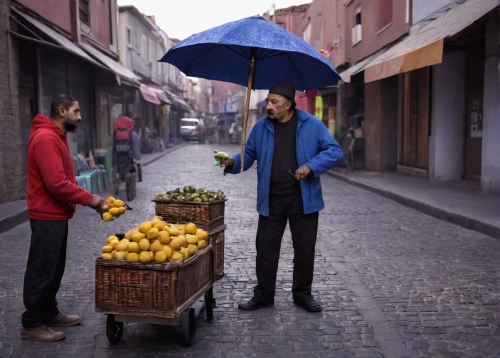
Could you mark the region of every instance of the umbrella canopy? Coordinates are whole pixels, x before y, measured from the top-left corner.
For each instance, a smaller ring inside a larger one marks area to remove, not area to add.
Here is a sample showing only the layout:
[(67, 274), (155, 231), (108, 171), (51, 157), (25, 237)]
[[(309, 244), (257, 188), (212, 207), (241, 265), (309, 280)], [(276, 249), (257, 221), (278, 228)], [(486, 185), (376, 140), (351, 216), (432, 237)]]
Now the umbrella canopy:
[(290, 80), (297, 90), (303, 91), (316, 88), (320, 88), (337, 84), (340, 79), (339, 75), (332, 65), (325, 59), (321, 53), (312, 47), (303, 40), (279, 26), (266, 20), (258, 15), (222, 25), (191, 36), (180, 42), (169, 50), (160, 61), (173, 64), (188, 76), (224, 81), (248, 86), (249, 64), (253, 53), (255, 61), (252, 89), (270, 89), (273, 85), (282, 80)]

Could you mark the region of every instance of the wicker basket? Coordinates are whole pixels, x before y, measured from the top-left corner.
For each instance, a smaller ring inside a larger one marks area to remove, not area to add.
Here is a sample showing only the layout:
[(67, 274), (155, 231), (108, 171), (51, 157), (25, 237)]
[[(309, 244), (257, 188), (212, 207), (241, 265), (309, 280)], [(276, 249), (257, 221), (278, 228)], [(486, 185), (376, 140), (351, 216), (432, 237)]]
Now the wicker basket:
[(209, 232), (214, 230), (224, 225), (224, 218), (225, 200), (211, 203), (204, 203), (184, 202), (170, 201), (154, 198), (152, 201), (156, 203), (155, 213), (163, 218), (164, 221), (171, 223), (187, 223), (192, 222), (199, 228)]
[(213, 266), (214, 262), (212, 244), (182, 263), (168, 262), (164, 264), (146, 263), (128, 263), (123, 261), (96, 259), (95, 282), (95, 306), (96, 312), (104, 312), (110, 314), (119, 314), (166, 318), (175, 318), (207, 291), (214, 282)]
[(224, 276), (224, 255), (225, 237), (225, 233), (226, 225), (224, 225), (208, 233), (208, 243), (213, 246), (214, 253), (215, 269), (214, 267), (215, 273), (215, 279), (218, 280)]

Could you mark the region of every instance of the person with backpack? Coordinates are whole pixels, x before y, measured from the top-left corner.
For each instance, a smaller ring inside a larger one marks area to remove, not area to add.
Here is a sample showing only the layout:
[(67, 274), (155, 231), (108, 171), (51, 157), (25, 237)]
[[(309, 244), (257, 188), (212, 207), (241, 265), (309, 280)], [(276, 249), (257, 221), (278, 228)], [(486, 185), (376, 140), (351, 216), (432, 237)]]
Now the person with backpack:
[(130, 171), (135, 163), (137, 167), (138, 177), (138, 181), (142, 182), (142, 171), (140, 168), (140, 158), (141, 154), (139, 140), (137, 132), (134, 129), (134, 120), (126, 116), (122, 116), (115, 121), (115, 129), (113, 133), (113, 137), (114, 165), (118, 174), (123, 166)]

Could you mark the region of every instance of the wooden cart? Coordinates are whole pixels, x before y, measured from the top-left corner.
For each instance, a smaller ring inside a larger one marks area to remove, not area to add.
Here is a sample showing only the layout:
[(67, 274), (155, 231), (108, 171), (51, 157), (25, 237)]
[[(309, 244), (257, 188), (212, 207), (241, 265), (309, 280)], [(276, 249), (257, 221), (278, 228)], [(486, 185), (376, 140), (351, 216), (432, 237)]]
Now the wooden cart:
[(207, 203), (168, 201), (158, 196), (151, 201), (155, 202), (155, 214), (161, 217), (165, 222), (182, 224), (193, 223), (199, 228), (208, 232), (208, 241), (213, 247), (215, 258), (215, 279), (218, 280), (224, 276), (224, 257), (225, 235), (226, 226), (224, 223), (225, 203), (228, 199)]
[(182, 340), (186, 346), (190, 346), (194, 343), (196, 330), (196, 311), (193, 305), (204, 294), (207, 320), (212, 320), (215, 303), (213, 296), (213, 285), (215, 281), (213, 247), (210, 245), (183, 262), (170, 261), (164, 264), (152, 263), (128, 263), (123, 261), (96, 259), (95, 284), (95, 298), (96, 312), (101, 312), (108, 315), (106, 325), (106, 332), (108, 340), (113, 344), (117, 344), (121, 339), (125, 322), (151, 323), (177, 326)]

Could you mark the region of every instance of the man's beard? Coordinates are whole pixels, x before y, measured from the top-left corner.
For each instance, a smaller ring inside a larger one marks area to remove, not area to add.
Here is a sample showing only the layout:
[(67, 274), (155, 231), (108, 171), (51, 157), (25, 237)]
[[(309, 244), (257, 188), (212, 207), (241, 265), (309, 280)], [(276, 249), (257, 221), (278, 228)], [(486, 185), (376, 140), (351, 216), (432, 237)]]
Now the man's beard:
[(73, 121), (69, 119), (65, 118), (64, 121), (64, 128), (66, 132), (73, 132), (77, 129), (79, 121)]

